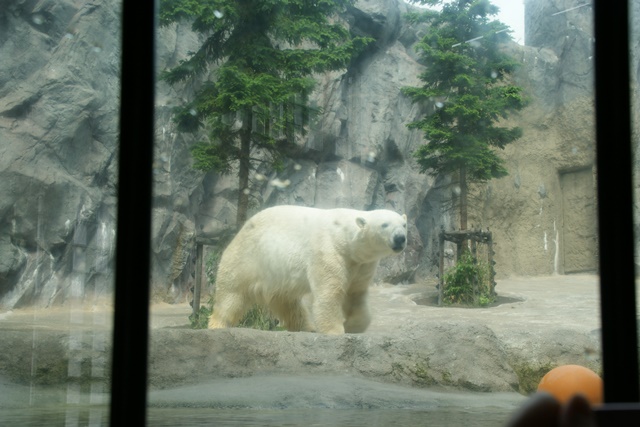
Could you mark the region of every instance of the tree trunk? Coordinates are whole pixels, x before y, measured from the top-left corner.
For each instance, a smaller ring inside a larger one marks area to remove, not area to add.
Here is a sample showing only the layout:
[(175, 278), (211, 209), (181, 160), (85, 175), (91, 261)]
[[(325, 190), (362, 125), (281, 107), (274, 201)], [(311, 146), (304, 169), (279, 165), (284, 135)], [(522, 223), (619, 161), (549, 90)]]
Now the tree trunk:
[[(466, 166), (460, 166), (459, 177), (459, 182), (460, 190), (459, 199), (460, 221), (460, 230), (467, 230), (468, 212), (468, 206), (467, 199), (468, 189), (466, 175)], [(461, 241), (457, 248), (457, 257), (458, 261), (463, 252), (469, 248), (468, 240), (465, 239)]]
[(252, 120), (252, 111), (249, 109), (244, 112), (243, 117), (242, 129), (240, 133), (240, 144), (239, 167), (239, 190), (237, 212), (236, 225), (239, 230), (247, 219), (249, 199), (249, 183), (250, 161), (251, 142)]
[(460, 166), (459, 177), (460, 193), (459, 197), (460, 219), (460, 230), (467, 230), (468, 214), (468, 192), (466, 166)]

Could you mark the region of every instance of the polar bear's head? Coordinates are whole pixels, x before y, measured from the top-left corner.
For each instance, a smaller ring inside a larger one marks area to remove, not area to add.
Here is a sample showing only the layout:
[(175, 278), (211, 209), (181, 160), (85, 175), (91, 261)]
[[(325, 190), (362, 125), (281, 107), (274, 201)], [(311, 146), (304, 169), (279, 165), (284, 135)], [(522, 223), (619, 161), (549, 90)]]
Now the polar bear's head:
[(406, 215), (401, 215), (395, 212), (388, 210), (374, 210), (362, 214), (363, 215), (356, 218), (356, 223), (360, 229), (360, 233), (363, 243), (367, 245), (367, 251), (371, 251), (380, 257), (402, 252), (405, 248), (407, 244), (407, 220)]

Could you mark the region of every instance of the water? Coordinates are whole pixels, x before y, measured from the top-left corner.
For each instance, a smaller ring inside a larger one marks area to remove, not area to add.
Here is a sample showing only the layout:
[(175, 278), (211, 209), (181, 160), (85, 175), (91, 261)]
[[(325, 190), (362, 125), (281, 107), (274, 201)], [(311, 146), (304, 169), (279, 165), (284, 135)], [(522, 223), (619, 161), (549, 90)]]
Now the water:
[[(415, 388), (376, 382), (360, 378), (327, 375), (322, 377), (308, 376), (226, 378), (210, 379), (197, 384), (148, 391), (147, 426), (346, 426), (446, 426), (483, 427), (504, 425), (509, 416), (526, 401), (526, 397), (513, 392), (486, 393)], [(98, 391), (84, 387), (81, 393), (69, 393), (69, 387), (36, 387), (35, 401), (29, 399), (33, 387), (4, 383), (0, 380), (0, 426), (108, 426), (108, 390)]]
[[(480, 408), (442, 407), (435, 410), (395, 409), (224, 409), (198, 408), (149, 408), (147, 416), (148, 427), (175, 426), (265, 426), (337, 426), (346, 427), (421, 426), (436, 427), (440, 426), (491, 427), (504, 425), (512, 411), (508, 408), (487, 406)], [(65, 407), (32, 407), (16, 409), (0, 409), (0, 425), (23, 426), (68, 426), (72, 425), (91, 426), (108, 426), (108, 408), (104, 406), (79, 407), (67, 406)]]
[(489, 408), (466, 410), (462, 408), (441, 408), (427, 411), (395, 409), (391, 410), (379, 409), (310, 409), (294, 410), (290, 409), (278, 410), (241, 409), (231, 410), (199, 409), (151, 409), (148, 414), (148, 426), (203, 426), (207, 425), (226, 426), (324, 426), (359, 427), (410, 426), (450, 426), (483, 427), (504, 425), (511, 412), (501, 408)]

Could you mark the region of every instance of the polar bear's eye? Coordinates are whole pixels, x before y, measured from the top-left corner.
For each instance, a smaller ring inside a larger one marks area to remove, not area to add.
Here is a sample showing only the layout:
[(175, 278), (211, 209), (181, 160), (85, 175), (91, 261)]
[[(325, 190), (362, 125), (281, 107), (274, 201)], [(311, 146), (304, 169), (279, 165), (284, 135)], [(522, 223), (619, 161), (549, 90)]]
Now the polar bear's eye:
[(384, 223), (380, 226), (383, 228), (387, 228), (389, 225), (388, 223)]

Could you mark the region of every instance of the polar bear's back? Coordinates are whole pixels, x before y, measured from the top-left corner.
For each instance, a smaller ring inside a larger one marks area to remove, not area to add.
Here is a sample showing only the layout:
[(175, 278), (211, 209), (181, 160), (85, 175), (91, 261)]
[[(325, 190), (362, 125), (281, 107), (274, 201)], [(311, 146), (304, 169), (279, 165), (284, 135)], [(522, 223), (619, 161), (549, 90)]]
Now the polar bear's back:
[(258, 223), (263, 226), (267, 225), (271, 228), (276, 228), (283, 227), (289, 230), (300, 228), (307, 231), (314, 230), (320, 227), (326, 229), (329, 225), (334, 224), (336, 220), (349, 220), (355, 227), (355, 218), (362, 212), (351, 209), (324, 209), (291, 205), (282, 205), (265, 209), (252, 217), (247, 224), (254, 222)]
[(359, 211), (347, 209), (332, 209), (328, 210), (297, 206), (277, 206), (261, 211), (248, 220), (224, 252), (220, 266), (228, 272), (242, 275), (241, 281), (254, 284), (257, 292), (262, 293), (269, 288), (271, 293), (276, 288), (286, 289), (290, 292), (296, 289), (300, 293), (308, 293), (308, 267), (316, 257), (317, 251), (328, 250), (336, 251), (349, 240), (346, 236), (357, 232), (356, 218)]
[(288, 236), (290, 242), (302, 242), (321, 237), (342, 237), (357, 232), (358, 228), (355, 220), (362, 212), (350, 209), (323, 209), (299, 206), (282, 205), (266, 209), (256, 214), (246, 223), (241, 232), (256, 233), (264, 237), (278, 238), (280, 236)]

